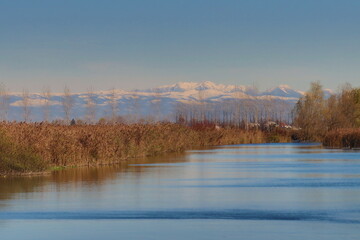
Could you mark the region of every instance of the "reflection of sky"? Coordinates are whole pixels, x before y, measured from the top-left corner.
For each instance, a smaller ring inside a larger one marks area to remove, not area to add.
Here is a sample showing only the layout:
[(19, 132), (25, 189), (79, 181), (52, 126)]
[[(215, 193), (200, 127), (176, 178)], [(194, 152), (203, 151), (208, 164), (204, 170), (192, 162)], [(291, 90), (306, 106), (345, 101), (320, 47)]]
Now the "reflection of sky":
[[(316, 236), (327, 236), (329, 240), (329, 226), (335, 237), (359, 233), (360, 211), (360, 163), (357, 157), (360, 153), (323, 149), (318, 146), (306, 146), (299, 144), (270, 144), (264, 145), (232, 146), (191, 151), (184, 154), (171, 154), (166, 156), (135, 160), (129, 164), (92, 168), (69, 169), (44, 176), (0, 179), (0, 230), (4, 236), (15, 236), (22, 240), (24, 231), (30, 236), (42, 236), (44, 231), (49, 234), (57, 233), (54, 239), (62, 239), (73, 226), (78, 226), (78, 231), (72, 235), (85, 240), (89, 232), (95, 237), (100, 232), (109, 239), (120, 234), (124, 238), (136, 235), (140, 240), (143, 232), (153, 231), (157, 239), (169, 239), (169, 235), (178, 233), (180, 227), (191, 232), (194, 239), (210, 239), (224, 230), (223, 222), (227, 223), (229, 239), (235, 239), (241, 226), (253, 227), (250, 222), (258, 222), (255, 233), (248, 228), (244, 228), (242, 233), (250, 239), (265, 239), (267, 227), (273, 231), (284, 231), (285, 236), (301, 236), (305, 239)], [(200, 223), (204, 224), (201, 232), (198, 227), (191, 228), (192, 224), (198, 225)], [(173, 221), (178, 223), (170, 228), (164, 228)], [(109, 228), (113, 223), (117, 223), (115, 228)], [(15, 228), (23, 230), (14, 233)], [(258, 238), (250, 238), (259, 234)], [(211, 236), (207, 235), (213, 230)], [(232, 219), (232, 223), (226, 219)]]
[[(248, 146), (244, 145), (224, 147), (217, 149), (194, 150), (184, 154), (175, 154), (158, 158), (139, 160), (129, 164), (128, 166), (76, 169), (61, 171), (49, 176), (39, 176), (32, 178), (16, 178), (12, 180), (2, 180), (2, 190), (1, 196), (7, 210), (35, 211), (98, 210), (126, 210), (184, 208), (276, 208), (280, 206), (290, 208), (310, 208), (342, 207), (343, 201), (354, 201), (354, 206), (358, 206), (360, 179), (360, 165), (358, 161), (359, 153), (334, 150), (323, 149), (316, 145), (269, 144)], [(326, 199), (316, 197), (326, 195)]]
[(326, 87), (336, 89), (339, 83), (348, 82), (358, 85), (360, 50), (358, 24), (360, 20), (359, 10), (360, 2), (356, 0), (340, 1), (335, 0), (301, 1), (275, 0), (270, 1), (252, 0), (229, 0), (225, 1), (203, 0), (169, 1), (126, 0), (118, 1), (105, 0), (51, 1), (19, 0), (17, 1), (1, 1), (0, 6), (0, 80), (14, 90), (20, 91), (23, 86), (29, 87), (31, 91), (40, 90), (43, 85), (49, 85), (56, 91), (61, 91), (64, 84), (69, 84), (75, 91), (84, 90), (90, 85), (97, 89), (107, 89), (114, 86), (121, 88), (140, 88), (172, 83), (179, 81), (203, 81), (207, 80), (225, 83), (251, 85), (255, 83), (262, 89), (284, 83), (303, 90), (307, 89), (310, 81), (321, 80)]

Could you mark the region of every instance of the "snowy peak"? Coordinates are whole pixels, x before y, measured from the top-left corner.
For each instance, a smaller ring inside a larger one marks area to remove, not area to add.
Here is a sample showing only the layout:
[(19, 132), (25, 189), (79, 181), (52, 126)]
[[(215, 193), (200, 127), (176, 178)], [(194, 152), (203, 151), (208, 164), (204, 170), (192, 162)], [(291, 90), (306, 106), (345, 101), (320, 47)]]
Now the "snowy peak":
[(303, 96), (303, 94), (302, 92), (291, 89), (290, 86), (286, 85), (279, 85), (279, 86), (265, 91), (260, 95), (265, 96), (273, 96), (282, 97), (295, 98), (299, 98)]
[(207, 81), (197, 84), (196, 88), (194, 89), (199, 90), (222, 90), (226, 87), (224, 85), (220, 84), (216, 84), (212, 82), (208, 81)]
[(324, 92), (323, 90), (325, 98), (328, 98), (335, 94), (335, 92), (333, 90), (329, 89), (324, 89)]
[[(180, 82), (173, 84), (145, 90), (141, 90), (127, 91), (118, 89), (114, 89), (106, 91), (101, 91), (73, 93), (72, 98), (74, 101), (73, 117), (78, 118), (85, 118), (89, 101), (95, 101), (98, 117), (102, 117), (108, 114), (112, 105), (116, 104), (120, 115), (130, 115), (134, 113), (133, 109), (138, 109), (142, 115), (146, 115), (155, 109), (161, 109), (162, 114), (172, 114), (174, 109), (179, 106), (179, 103), (192, 104), (197, 104), (205, 101), (211, 103), (220, 103), (234, 100), (235, 99), (246, 100), (258, 98), (260, 100), (277, 100), (284, 101), (290, 104), (295, 104), (297, 100), (306, 93), (298, 91), (291, 88), (287, 85), (283, 85), (264, 91), (258, 91), (255, 87), (240, 85), (227, 85), (214, 83), (209, 81), (199, 83), (195, 82)], [(23, 93), (9, 93), (9, 120), (21, 120), (23, 115), (24, 97)], [(27, 102), (31, 106), (32, 120), (38, 121), (42, 120), (43, 107), (45, 106), (45, 98), (40, 93), (29, 93)], [(64, 97), (64, 93), (52, 93), (48, 103), (51, 107), (52, 119), (61, 119), (63, 116), (63, 108), (62, 104)], [(324, 89), (325, 98), (333, 93), (330, 89)]]
[(166, 85), (158, 87), (159, 88), (151, 89), (150, 92), (158, 91), (161, 92), (184, 92), (188, 90), (194, 89), (196, 88), (198, 83), (190, 82), (181, 82), (174, 84), (170, 85)]
[(193, 82), (180, 82), (170, 85), (161, 86), (157, 88), (141, 91), (139, 92), (155, 93), (170, 96), (174, 98), (189, 99), (198, 99), (199, 94), (204, 96), (210, 100), (217, 100), (233, 98), (239, 98), (240, 95), (242, 99), (243, 98), (251, 98), (257, 96), (263, 96), (275, 98), (286, 98), (292, 101), (301, 97), (305, 94), (304, 93), (293, 89), (287, 85), (280, 85), (277, 87), (261, 92), (257, 88), (249, 86), (239, 85), (229, 85), (219, 84), (209, 81), (199, 82), (201, 83)]
[[(210, 81), (205, 81), (200, 83), (194, 82), (180, 82), (175, 84), (162, 86), (156, 88), (155, 91), (166, 92), (181, 92), (192, 91), (197, 90), (195, 91), (207, 90), (211, 90), (229, 92), (233, 91), (237, 87), (233, 85), (229, 85), (217, 84)], [(241, 85), (240, 89), (244, 89), (243, 85), (242, 87)], [(152, 90), (149, 91), (153, 92), (154, 90), (153, 88)]]

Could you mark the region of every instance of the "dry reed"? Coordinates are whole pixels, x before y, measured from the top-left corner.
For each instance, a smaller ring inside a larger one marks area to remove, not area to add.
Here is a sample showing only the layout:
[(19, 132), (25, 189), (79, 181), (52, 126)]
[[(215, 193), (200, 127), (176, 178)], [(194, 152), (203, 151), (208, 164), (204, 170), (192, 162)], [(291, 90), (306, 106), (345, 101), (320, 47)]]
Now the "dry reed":
[(360, 148), (360, 129), (358, 128), (353, 128), (349, 129), (340, 129), (328, 132), (325, 136), (323, 141), (323, 145), (327, 147), (336, 148), (352, 148), (350, 149), (356, 148)]
[[(206, 146), (251, 143), (262, 143), (269, 140), (268, 135), (261, 131), (256, 130), (250, 131), (246, 131), (239, 129), (217, 129), (213, 128), (197, 129), (177, 124), (168, 123), (148, 124), (137, 124), (127, 125), (123, 124), (107, 125), (78, 125), (70, 126), (40, 123), (1, 123), (0, 129), (15, 145), (20, 146), (24, 149), (28, 149), (42, 160), (48, 167), (63, 166), (99, 165), (120, 162), (130, 158), (152, 156), (168, 152), (178, 152), (197, 147)], [(281, 141), (287, 141), (288, 137), (282, 137)], [(44, 170), (42, 167), (37, 170)]]

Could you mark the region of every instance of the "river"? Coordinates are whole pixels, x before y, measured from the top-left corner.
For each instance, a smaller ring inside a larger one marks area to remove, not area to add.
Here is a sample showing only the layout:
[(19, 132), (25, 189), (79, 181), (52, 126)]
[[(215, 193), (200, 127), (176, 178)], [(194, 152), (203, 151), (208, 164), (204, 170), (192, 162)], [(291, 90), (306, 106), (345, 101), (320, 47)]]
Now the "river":
[(141, 239), (148, 240), (207, 239), (262, 239), (290, 240), (302, 239), (360, 239), (360, 152), (326, 149), (316, 144), (255, 144), (249, 145), (221, 146), (216, 148), (188, 151), (182, 154), (171, 154), (160, 157), (135, 160), (118, 165), (110, 166), (68, 169), (41, 176), (0, 178), (0, 239), (5, 240), (33, 239), (37, 240), (90, 239)]

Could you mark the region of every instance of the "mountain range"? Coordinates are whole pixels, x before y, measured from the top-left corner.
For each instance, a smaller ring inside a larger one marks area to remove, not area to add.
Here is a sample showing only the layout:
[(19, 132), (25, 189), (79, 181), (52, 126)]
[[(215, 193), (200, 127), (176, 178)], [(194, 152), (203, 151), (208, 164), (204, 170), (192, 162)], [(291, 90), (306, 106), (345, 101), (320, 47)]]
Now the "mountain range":
[[(207, 102), (218, 102), (235, 99), (243, 100), (247, 99), (278, 100), (284, 101), (290, 104), (295, 104), (299, 98), (303, 96), (304, 92), (293, 89), (286, 85), (281, 85), (264, 91), (260, 91), (254, 87), (238, 85), (230, 85), (218, 84), (208, 81), (199, 83), (193, 82), (181, 82), (149, 89), (128, 91), (117, 89), (106, 91), (84, 92), (71, 94), (73, 105), (71, 118), (84, 118), (86, 114), (86, 108), (91, 98), (94, 103), (96, 110), (96, 118), (110, 115), (110, 105), (116, 103), (119, 115), (130, 115), (135, 113), (141, 115), (150, 115), (152, 111), (156, 108), (160, 109), (161, 115), (169, 115), (177, 104), (181, 103), (188, 104), (195, 104), (202, 101)], [(20, 121), (23, 119), (24, 105), (24, 93), (8, 93), (8, 103), (9, 107), (7, 116), (8, 120), (15, 120)], [(39, 93), (30, 93), (28, 99), (28, 106), (30, 110), (30, 118), (34, 121), (41, 121), (45, 102), (43, 94)], [(63, 118), (64, 114), (63, 103), (64, 97), (64, 93), (52, 93), (49, 103), (51, 115), (51, 119), (56, 119)], [(325, 97), (333, 94), (332, 90), (326, 89), (324, 91)]]

